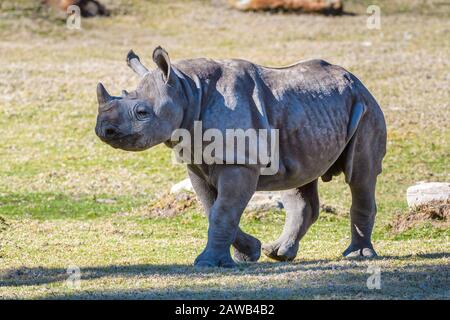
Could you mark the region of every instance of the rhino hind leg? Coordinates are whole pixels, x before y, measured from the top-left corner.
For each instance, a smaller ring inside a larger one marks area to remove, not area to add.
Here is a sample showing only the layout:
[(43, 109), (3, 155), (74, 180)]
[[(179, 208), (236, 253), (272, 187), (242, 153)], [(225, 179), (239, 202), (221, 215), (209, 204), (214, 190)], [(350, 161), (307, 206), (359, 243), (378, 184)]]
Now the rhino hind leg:
[(362, 257), (371, 258), (377, 256), (371, 241), (371, 237), (377, 209), (375, 197), (375, 192), (377, 177), (381, 172), (381, 165), (386, 149), (386, 130), (384, 125), (384, 121), (362, 121), (355, 135), (352, 139), (346, 158), (344, 170), (345, 176), (345, 180), (350, 186), (352, 198), (352, 202), (350, 210), (351, 230), (351, 245), (342, 253), (346, 257)]
[(318, 181), (316, 180), (306, 185), (295, 189), (282, 192), (282, 198), (283, 204), (286, 210), (286, 219), (283, 231), (279, 238), (273, 242), (263, 245), (263, 252), (270, 258), (280, 261), (292, 261), (296, 256), (298, 251), (300, 239), (304, 236), (311, 225), (317, 220), (319, 213), (319, 200), (317, 186)]
[(345, 175), (345, 180), (350, 186), (352, 197), (352, 204), (350, 212), (352, 241), (350, 245), (343, 253), (344, 256), (349, 258), (362, 257), (373, 257), (377, 256), (371, 242), (371, 236), (376, 214), (375, 189), (377, 174), (372, 165), (374, 159), (368, 159), (368, 154), (363, 153), (356, 151), (356, 138), (351, 140), (349, 144), (336, 162), (321, 178), (325, 182), (331, 181), (333, 176), (337, 176), (343, 171)]
[(352, 203), (350, 211), (351, 227), (351, 243), (347, 249), (343, 253), (344, 256), (350, 258), (362, 257), (371, 258), (377, 256), (371, 241), (371, 236), (375, 220), (376, 210), (375, 193), (376, 177), (372, 179), (366, 179), (372, 181), (354, 182), (350, 183), (350, 187), (352, 196)]

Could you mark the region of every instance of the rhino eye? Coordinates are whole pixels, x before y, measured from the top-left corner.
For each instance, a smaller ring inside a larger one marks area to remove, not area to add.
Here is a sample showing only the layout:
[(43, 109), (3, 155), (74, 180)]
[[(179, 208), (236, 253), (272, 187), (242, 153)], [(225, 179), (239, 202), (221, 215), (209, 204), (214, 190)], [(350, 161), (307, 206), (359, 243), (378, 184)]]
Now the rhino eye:
[(136, 115), (140, 118), (141, 118), (145, 117), (149, 115), (149, 113), (146, 108), (146, 107), (142, 105), (138, 105), (135, 110)]

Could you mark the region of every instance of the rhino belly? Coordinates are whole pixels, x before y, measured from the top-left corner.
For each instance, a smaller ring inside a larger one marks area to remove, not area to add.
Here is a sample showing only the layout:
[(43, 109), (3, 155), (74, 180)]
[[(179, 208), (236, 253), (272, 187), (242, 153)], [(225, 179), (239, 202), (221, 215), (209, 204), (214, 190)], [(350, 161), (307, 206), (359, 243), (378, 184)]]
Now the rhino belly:
[(261, 175), (258, 184), (258, 190), (283, 190), (295, 188), (306, 184), (316, 179), (324, 174), (333, 164), (339, 157), (344, 150), (346, 145), (347, 131), (346, 126), (338, 126), (336, 129), (323, 127), (308, 127), (306, 126), (284, 137), (280, 134), (279, 161), (279, 167), (275, 175)]

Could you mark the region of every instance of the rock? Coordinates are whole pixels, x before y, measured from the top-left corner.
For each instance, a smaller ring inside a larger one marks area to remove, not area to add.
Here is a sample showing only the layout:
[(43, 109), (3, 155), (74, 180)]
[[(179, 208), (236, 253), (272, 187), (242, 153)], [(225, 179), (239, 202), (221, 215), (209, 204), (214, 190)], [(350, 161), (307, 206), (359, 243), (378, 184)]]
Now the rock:
[(175, 194), (185, 191), (190, 192), (194, 192), (191, 182), (189, 178), (188, 178), (179, 182), (172, 186), (171, 190), (170, 188), (170, 193)]
[(409, 207), (413, 207), (424, 204), (434, 201), (447, 201), (450, 197), (450, 183), (444, 182), (430, 182), (428, 183), (422, 183), (412, 186), (407, 189), (407, 202)]
[[(279, 192), (274, 192), (263, 191), (259, 192), (256, 192), (252, 198), (247, 206), (247, 210), (254, 211), (265, 211), (273, 209), (279, 209), (283, 208), (281, 200), (281, 196)], [(183, 192), (194, 192), (190, 179), (187, 178), (172, 186), (170, 193), (175, 194)]]
[(261, 191), (255, 193), (247, 206), (246, 210), (253, 211), (266, 211), (276, 209), (282, 209), (283, 205), (281, 200), (281, 196), (279, 192), (265, 191)]

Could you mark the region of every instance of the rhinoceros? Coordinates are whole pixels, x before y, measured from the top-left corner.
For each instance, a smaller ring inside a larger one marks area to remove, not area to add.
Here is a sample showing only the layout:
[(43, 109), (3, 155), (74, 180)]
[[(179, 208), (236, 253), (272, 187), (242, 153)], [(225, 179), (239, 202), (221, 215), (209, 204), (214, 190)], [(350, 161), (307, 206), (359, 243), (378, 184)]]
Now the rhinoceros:
[[(171, 63), (168, 53), (158, 46), (152, 56), (157, 68), (148, 70), (132, 50), (127, 54), (127, 65), (142, 78), (137, 89), (131, 92), (123, 91), (121, 96), (111, 96), (100, 82), (97, 87), (98, 114), (95, 132), (101, 140), (115, 148), (131, 151), (141, 151), (162, 143), (173, 149), (172, 133), (181, 129), (193, 132), (195, 123), (201, 122), (203, 131), (214, 129), (223, 132), (228, 129), (263, 129), (278, 130), (277, 154), (278, 162), (274, 174), (262, 174), (261, 168), (271, 164), (218, 162), (214, 163), (187, 163), (187, 170), (196, 194), (203, 206), (209, 223), (207, 245), (193, 264), (198, 267), (234, 267), (237, 262), (251, 262), (259, 260), (262, 251), (270, 258), (281, 261), (291, 261), (296, 257), (301, 239), (319, 216), (318, 178), (328, 181), (342, 172), (351, 191), (352, 201), (350, 210), (351, 242), (342, 255), (349, 257), (376, 257), (371, 239), (376, 212), (375, 190), (377, 177), (382, 172), (382, 160), (386, 151), (386, 126), (383, 113), (377, 102), (357, 77), (343, 68), (318, 59), (299, 62), (290, 66), (277, 68), (261, 66), (242, 59), (216, 60), (203, 58), (189, 59)], [(253, 193), (264, 190), (280, 190), (287, 217), (282, 232), (277, 240), (263, 245), (258, 239), (244, 232), (239, 226), (240, 218)], [(203, 140), (201, 147), (209, 145)], [(233, 260), (230, 250), (234, 246)]]

